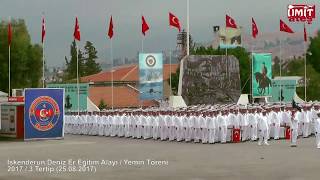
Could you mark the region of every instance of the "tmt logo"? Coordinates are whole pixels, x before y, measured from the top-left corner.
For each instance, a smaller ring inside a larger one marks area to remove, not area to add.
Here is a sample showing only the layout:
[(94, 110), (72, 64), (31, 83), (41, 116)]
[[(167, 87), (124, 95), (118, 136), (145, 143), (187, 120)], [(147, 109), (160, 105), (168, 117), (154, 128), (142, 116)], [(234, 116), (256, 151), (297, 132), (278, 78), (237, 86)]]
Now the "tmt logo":
[(311, 24), (313, 20), (316, 16), (315, 9), (315, 5), (304, 5), (301, 4), (297, 5), (288, 5), (288, 13), (287, 11), (289, 21), (292, 22), (308, 22), (308, 24)]

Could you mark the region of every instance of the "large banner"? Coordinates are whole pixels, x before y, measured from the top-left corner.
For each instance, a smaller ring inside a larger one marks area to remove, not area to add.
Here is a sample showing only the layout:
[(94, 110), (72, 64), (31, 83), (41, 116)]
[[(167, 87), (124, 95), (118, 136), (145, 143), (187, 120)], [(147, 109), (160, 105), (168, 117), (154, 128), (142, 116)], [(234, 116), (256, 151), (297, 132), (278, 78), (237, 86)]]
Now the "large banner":
[(25, 89), (25, 107), (24, 128), (24, 132), (25, 130), (24, 136), (26, 140), (35, 139), (56, 139), (63, 138), (64, 134), (63, 130), (64, 122), (64, 89)]
[(139, 79), (140, 99), (143, 100), (162, 99), (163, 97), (163, 55), (160, 53), (148, 54), (140, 53), (139, 56)]
[[(48, 84), (47, 87), (50, 88), (61, 88), (65, 89), (65, 107), (66, 111), (78, 111), (78, 95), (77, 84)], [(85, 83), (80, 83), (79, 86), (80, 97), (79, 98), (79, 106), (80, 111), (86, 111), (87, 109), (87, 100), (88, 94), (89, 84)]]
[[(293, 99), (296, 91), (296, 81), (294, 80), (272, 80), (272, 96), (269, 100), (269, 101), (274, 102), (285, 102), (289, 103), (292, 102)], [(281, 89), (280, 87), (281, 85)]]
[(252, 89), (253, 97), (267, 97), (271, 96), (272, 90), (271, 84), (272, 74), (272, 55), (269, 53), (253, 53), (252, 56)]
[(239, 61), (233, 56), (229, 56), (199, 55), (201, 56), (192, 55), (184, 60), (182, 86), (182, 95), (187, 105), (208, 104), (223, 104), (236, 103), (240, 96), (240, 84)]
[(239, 46), (241, 46), (242, 41), (241, 40), (241, 30), (239, 27), (238, 29), (232, 28), (220, 28), (219, 33), (218, 31), (220, 48), (224, 49), (226, 48), (230, 49), (231, 48), (235, 48)]

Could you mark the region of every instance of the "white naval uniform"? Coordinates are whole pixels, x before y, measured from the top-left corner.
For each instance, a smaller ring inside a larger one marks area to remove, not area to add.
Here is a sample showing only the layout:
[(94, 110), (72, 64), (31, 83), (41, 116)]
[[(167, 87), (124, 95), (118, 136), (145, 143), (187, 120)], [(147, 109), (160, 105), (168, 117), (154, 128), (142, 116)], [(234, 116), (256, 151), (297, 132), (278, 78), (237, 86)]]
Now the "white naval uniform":
[(108, 116), (103, 116), (104, 123), (105, 125), (104, 132), (104, 136), (108, 137), (109, 136), (111, 135), (111, 131), (112, 117), (111, 115), (106, 115)]
[(251, 139), (252, 141), (256, 141), (258, 137), (258, 113), (249, 113), (248, 118), (250, 126), (250, 133)]
[(138, 117), (137, 115), (135, 119), (136, 121), (136, 137), (137, 139), (141, 139), (142, 135), (142, 129), (143, 131), (142, 127), (143, 129), (142, 124), (142, 120), (141, 116), (143, 115), (138, 115)]
[(167, 115), (165, 121), (166, 119), (166, 121), (168, 132), (169, 141), (173, 141), (175, 138), (175, 127), (173, 117), (172, 115)]
[(153, 139), (157, 140), (160, 136), (159, 129), (160, 128), (159, 125), (159, 116), (151, 116), (152, 120), (152, 133)]
[(188, 125), (186, 131), (186, 137), (185, 141), (188, 142), (192, 140), (194, 135), (193, 136), (194, 132), (194, 119), (193, 115), (189, 116), (187, 118), (187, 123)]
[(249, 130), (249, 123), (247, 118), (247, 114), (246, 113), (244, 114), (240, 113), (238, 114), (240, 119), (241, 135), (241, 140), (244, 141), (248, 140), (249, 134), (248, 136)]
[(188, 135), (188, 119), (189, 117), (185, 115), (184, 117), (183, 115), (181, 121), (182, 119), (183, 134), (183, 138), (187, 143), (188, 139), (187, 141)]
[(273, 135), (272, 135), (275, 140), (279, 139), (280, 131), (281, 122), (277, 113), (273, 111), (271, 111), (270, 115), (271, 123), (273, 124), (272, 128), (274, 129), (270, 132), (273, 132)]
[(149, 135), (147, 127), (147, 120), (148, 120), (146, 116), (142, 115), (141, 117), (140, 115), (141, 121), (141, 133), (142, 131), (141, 135), (142, 133), (142, 138), (144, 139), (148, 139), (149, 137)]
[(305, 137), (305, 138), (310, 136), (311, 135), (310, 130), (311, 130), (310, 128), (310, 124), (312, 121), (313, 115), (312, 117), (312, 112), (310, 111), (306, 111), (304, 120), (303, 125), (303, 137)]
[(200, 121), (200, 117), (202, 117), (202, 115), (198, 116), (193, 116), (194, 127), (193, 131), (194, 129), (194, 135), (193, 133), (194, 137), (194, 142), (197, 143), (200, 141), (201, 137)]
[(80, 134), (83, 135), (87, 135), (88, 133), (88, 124), (87, 115), (80, 115), (80, 124), (79, 122), (80, 126)]
[(220, 142), (222, 143), (226, 143), (227, 133), (227, 125), (228, 127), (227, 120), (227, 116), (222, 116), (220, 113), (217, 118), (217, 119), (219, 123), (219, 127), (220, 133), (219, 131), (220, 137)]
[(216, 118), (212, 116), (208, 116), (210, 117), (207, 117), (207, 125), (209, 134), (208, 135), (208, 142), (211, 144), (215, 143), (216, 131)]
[(296, 145), (297, 143), (298, 134), (299, 122), (303, 121), (304, 117), (304, 113), (299, 111), (297, 112), (296, 113), (292, 119), (291, 117), (290, 129), (291, 127), (291, 143), (292, 145)]
[(315, 129), (316, 143), (317, 148), (319, 148), (320, 150), (320, 118), (318, 118), (314, 120), (315, 122), (314, 121)]
[(267, 117), (262, 115), (263, 114), (260, 114), (255, 117), (258, 119), (258, 123), (259, 139), (259, 145), (261, 145), (263, 141), (265, 144), (269, 144), (267, 143), (268, 139), (269, 135), (268, 136), (269, 130), (269, 125)]
[(160, 139), (162, 140), (166, 140), (167, 138), (167, 130), (166, 119), (165, 121), (166, 116), (162, 115), (160, 115), (159, 118), (160, 134)]
[(208, 143), (208, 129), (207, 122), (209, 118), (208, 116), (206, 117), (200, 116), (199, 118), (200, 122), (201, 134), (201, 142), (204, 144)]
[(182, 116), (174, 116), (174, 120), (176, 129), (176, 140), (179, 142), (183, 140), (183, 133), (184, 135), (183, 131)]

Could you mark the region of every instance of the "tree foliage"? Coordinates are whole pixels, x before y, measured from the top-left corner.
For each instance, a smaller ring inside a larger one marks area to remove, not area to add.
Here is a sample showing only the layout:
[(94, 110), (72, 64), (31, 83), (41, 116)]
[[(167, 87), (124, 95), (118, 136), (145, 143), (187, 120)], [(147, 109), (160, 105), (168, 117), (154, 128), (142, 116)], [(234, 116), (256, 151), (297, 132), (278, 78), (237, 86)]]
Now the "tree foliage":
[(97, 51), (93, 45), (92, 42), (88, 41), (87, 40), (85, 47), (84, 46), (85, 53), (84, 51), (85, 59), (84, 57), (85, 63), (84, 61), (85, 69), (85, 75), (90, 75), (98, 73), (101, 71), (101, 67), (100, 66), (96, 61), (98, 57), (97, 55)]
[[(95, 74), (101, 71), (101, 67), (100, 66), (96, 61), (98, 57), (97, 56), (97, 52), (95, 48), (91, 42), (87, 41), (85, 46), (84, 49), (84, 53), (79, 47), (78, 52), (79, 70), (79, 78), (85, 76)], [(64, 81), (69, 81), (69, 82), (77, 78), (77, 48), (76, 43), (74, 40), (70, 46), (70, 58), (69, 60), (66, 56), (65, 58), (66, 64), (66, 68), (64, 77)]]
[[(320, 98), (320, 90), (319, 92), (320, 86), (319, 80), (320, 78), (320, 73), (319, 73), (313, 68), (311, 64), (310, 64), (308, 65), (307, 66), (307, 101), (314, 100), (319, 100)], [(293, 59), (289, 62), (287, 67), (284, 70), (283, 76), (297, 76), (304, 77), (304, 59), (302, 58), (296, 58), (298, 59)], [(297, 87), (297, 93), (300, 98), (304, 99), (304, 87)]]
[[(33, 45), (28, 31), (24, 20), (20, 19), (11, 21), (12, 29), (11, 57), (11, 89), (20, 88), (33, 87), (37, 87), (40, 85), (40, 81), (42, 73), (42, 50), (41, 46), (37, 44)], [(9, 53), (8, 48), (8, 22), (2, 21), (0, 24), (0, 48), (0, 67), (0, 90), (3, 91), (8, 92), (8, 57)]]
[(313, 38), (310, 38), (310, 44), (307, 51), (307, 63), (312, 65), (315, 71), (316, 71), (320, 73), (320, 49), (319, 51), (320, 45), (320, 31), (318, 31), (317, 36)]
[(101, 99), (98, 106), (99, 109), (102, 110), (107, 108), (107, 104), (105, 103), (103, 99)]

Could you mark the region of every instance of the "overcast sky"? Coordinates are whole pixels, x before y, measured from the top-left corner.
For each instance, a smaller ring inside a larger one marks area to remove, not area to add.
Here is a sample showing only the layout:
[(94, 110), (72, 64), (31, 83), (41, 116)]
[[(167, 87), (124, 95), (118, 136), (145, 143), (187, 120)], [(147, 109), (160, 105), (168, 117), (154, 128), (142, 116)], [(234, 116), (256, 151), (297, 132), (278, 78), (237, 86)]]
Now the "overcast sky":
[[(145, 52), (158, 52), (175, 48), (177, 30), (168, 27), (168, 12), (170, 11), (179, 17), (183, 27), (186, 27), (186, 0), (1, 0), (0, 7), (0, 19), (5, 20), (10, 16), (13, 18), (22, 18), (26, 21), (33, 43), (39, 43), (41, 38), (41, 13), (44, 12), (46, 17), (46, 39), (45, 52), (48, 66), (64, 64), (64, 56), (69, 56), (69, 49), (73, 36), (75, 16), (78, 16), (80, 25), (81, 35), (81, 42), (78, 46), (82, 47), (85, 41), (92, 41), (96, 47), (99, 53), (98, 55), (100, 60), (104, 60), (110, 56), (109, 43), (106, 34), (110, 15), (113, 15), (115, 33), (113, 42), (114, 52), (114, 57), (127, 57), (131, 58), (136, 56), (137, 52), (141, 50), (141, 15), (143, 14), (150, 27), (144, 42)], [(279, 27), (279, 17), (287, 22), (287, 4), (297, 2), (306, 2), (309, 4), (316, 4), (316, 12), (319, 17), (319, 0), (310, 0), (306, 1), (300, 0), (196, 0), (190, 0), (190, 31), (196, 42), (210, 42), (213, 38), (212, 25), (225, 25), (225, 15), (226, 13), (235, 19), (237, 24), (244, 27), (246, 32), (249, 33), (251, 26), (251, 17), (254, 17), (261, 33), (278, 31)], [(309, 26), (311, 32), (319, 28), (319, 18)], [(302, 31), (302, 24), (290, 23), (295, 31)]]

